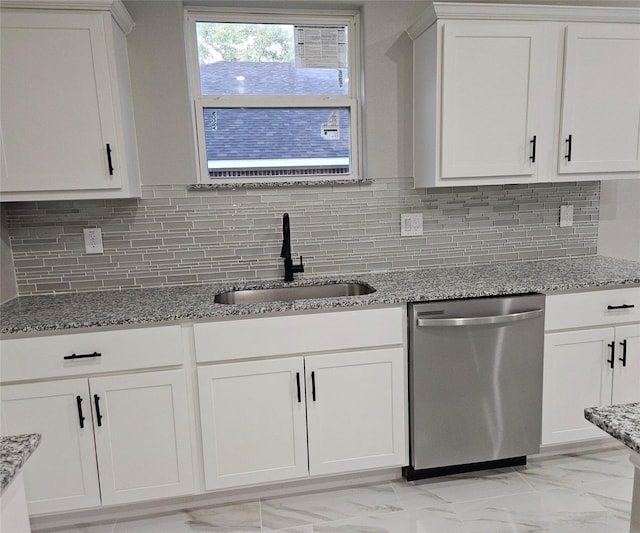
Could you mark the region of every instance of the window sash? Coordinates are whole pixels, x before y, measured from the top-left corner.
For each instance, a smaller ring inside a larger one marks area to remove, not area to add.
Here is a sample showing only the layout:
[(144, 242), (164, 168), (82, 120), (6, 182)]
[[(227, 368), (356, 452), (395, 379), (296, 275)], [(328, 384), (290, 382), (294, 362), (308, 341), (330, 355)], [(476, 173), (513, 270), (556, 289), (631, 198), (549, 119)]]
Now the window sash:
[[(345, 108), (349, 110), (351, 136), (350, 141), (350, 173), (307, 175), (302, 173), (298, 176), (305, 181), (318, 181), (330, 179), (357, 179), (360, 175), (359, 138), (360, 124), (357, 101), (346, 97), (322, 98), (304, 96), (290, 97), (278, 97), (262, 96), (258, 97), (242, 96), (218, 97), (205, 96), (196, 98), (194, 106), (197, 133), (196, 137), (201, 183), (239, 183), (277, 181), (287, 181), (292, 179), (292, 174), (285, 177), (261, 178), (228, 178), (210, 177), (209, 172), (209, 162), (207, 152), (204, 119), (204, 109), (209, 108), (292, 108), (325, 108), (330, 109)], [(291, 100), (296, 100), (297, 105), (291, 105)]]

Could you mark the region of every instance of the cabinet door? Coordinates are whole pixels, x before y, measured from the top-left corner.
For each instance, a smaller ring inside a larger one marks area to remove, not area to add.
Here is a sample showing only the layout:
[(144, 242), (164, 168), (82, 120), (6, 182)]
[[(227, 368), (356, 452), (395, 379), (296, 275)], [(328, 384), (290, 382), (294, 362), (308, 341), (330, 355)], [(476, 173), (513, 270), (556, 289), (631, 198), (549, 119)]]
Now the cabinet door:
[(304, 477), (308, 476), (303, 357), (241, 362), (202, 367), (198, 368), (198, 378), (206, 489), (213, 489)]
[(541, 36), (539, 24), (483, 22), (481, 24), (447, 23), (443, 28), (442, 83), (441, 178), (497, 176), (533, 176), (537, 171), (533, 160), (534, 138), (540, 135), (535, 122), (539, 113), (540, 56)]
[(627, 24), (572, 24), (567, 27), (562, 107), (561, 144), (559, 152), (559, 173), (640, 171), (640, 25)]
[(305, 359), (309, 445), (309, 472), (314, 475), (405, 465), (407, 461), (406, 451), (405, 420), (405, 381), (404, 353), (402, 348), (383, 349), (312, 356)]
[(542, 445), (555, 444), (601, 437), (603, 432), (584, 418), (584, 408), (609, 405), (611, 399), (613, 370), (607, 361), (611, 359), (610, 343), (614, 341), (614, 328), (599, 328), (569, 332), (545, 334), (543, 394)]
[(99, 506), (101, 501), (99, 489), (93, 430), (91, 420), (91, 402), (86, 378), (52, 382), (2, 386), (1, 392), (2, 414), (2, 434), (40, 433), (42, 437), (40, 445), (24, 467), (24, 480), (30, 514), (43, 514)]
[(107, 145), (114, 150), (112, 161), (117, 169), (122, 167), (115, 162), (116, 122), (105, 27), (111, 15), (100, 13), (63, 13), (55, 12), (3, 13), (0, 34), (2, 57), (0, 71), (3, 160), (2, 192), (107, 189), (121, 187), (121, 173), (114, 171), (110, 176)]
[(185, 376), (183, 370), (173, 370), (94, 378), (90, 379), (91, 400), (93, 409), (96, 446), (100, 475), (100, 482), (103, 504), (107, 505), (187, 494), (193, 491), (193, 471)]
[(632, 324), (634, 325), (621, 326), (616, 328), (616, 364), (614, 372), (612, 404), (618, 404), (640, 402), (640, 324)]

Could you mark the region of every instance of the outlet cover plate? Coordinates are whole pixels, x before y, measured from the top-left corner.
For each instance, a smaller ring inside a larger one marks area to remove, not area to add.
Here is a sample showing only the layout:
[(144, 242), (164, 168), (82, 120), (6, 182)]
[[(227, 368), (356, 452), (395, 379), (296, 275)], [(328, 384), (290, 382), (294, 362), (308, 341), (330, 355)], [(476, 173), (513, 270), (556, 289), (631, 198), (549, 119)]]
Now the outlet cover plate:
[(409, 214), (401, 214), (401, 236), (419, 236), (423, 235), (423, 213), (411, 213)]
[(84, 228), (83, 230), (84, 234), (85, 250), (87, 254), (96, 254), (103, 253), (103, 246), (101, 230), (100, 228)]
[(568, 227), (573, 226), (573, 205), (560, 205), (560, 227)]

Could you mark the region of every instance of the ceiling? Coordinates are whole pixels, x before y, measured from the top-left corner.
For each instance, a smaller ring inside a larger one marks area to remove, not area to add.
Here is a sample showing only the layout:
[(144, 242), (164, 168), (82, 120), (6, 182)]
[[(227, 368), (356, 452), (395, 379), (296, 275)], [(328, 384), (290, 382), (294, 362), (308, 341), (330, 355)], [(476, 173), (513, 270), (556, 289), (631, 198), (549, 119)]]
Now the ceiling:
[[(551, 5), (596, 6), (619, 7), (629, 7), (640, 8), (640, 0), (466, 0), (470, 3), (518, 4)], [(368, 3), (381, 2), (385, 0), (248, 0), (242, 2), (242, 6), (263, 6), (268, 3), (271, 6), (285, 7), (294, 4), (307, 4), (311, 3), (320, 4), (342, 4), (355, 7)], [(199, 6), (224, 5), (231, 5), (236, 4), (238, 0), (184, 0), (184, 5)], [(429, 4), (432, 0), (409, 0), (409, 2), (419, 4)], [(445, 2), (464, 2), (465, 0), (434, 0)], [(387, 2), (402, 1), (406, 3), (406, 0), (386, 0)], [(141, 1), (139, 0), (126, 0), (125, 4), (131, 1)]]

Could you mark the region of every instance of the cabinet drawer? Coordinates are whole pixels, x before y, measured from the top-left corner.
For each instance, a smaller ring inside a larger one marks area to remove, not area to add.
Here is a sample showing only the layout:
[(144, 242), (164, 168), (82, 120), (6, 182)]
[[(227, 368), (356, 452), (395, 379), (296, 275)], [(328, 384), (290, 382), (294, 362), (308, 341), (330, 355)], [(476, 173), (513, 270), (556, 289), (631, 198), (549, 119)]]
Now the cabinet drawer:
[(545, 323), (545, 331), (554, 330), (586, 327), (598, 325), (612, 325), (629, 322), (640, 321), (640, 287), (625, 288), (568, 294), (550, 295), (546, 296)]
[(236, 320), (194, 324), (196, 358), (198, 362), (219, 361), (255, 357), (294, 354), (390, 345), (398, 345), (403, 343), (403, 325), (404, 307), (332, 312), (313, 314), (256, 318), (244, 318)]
[[(1, 353), (0, 358), (3, 382), (70, 376), (178, 365), (182, 364), (183, 358), (181, 331), (180, 325), (138, 329), (80, 333), (17, 339), (5, 339), (0, 342)], [(92, 357), (64, 359), (74, 354), (79, 355), (92, 354), (96, 352), (102, 355)]]

